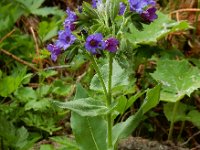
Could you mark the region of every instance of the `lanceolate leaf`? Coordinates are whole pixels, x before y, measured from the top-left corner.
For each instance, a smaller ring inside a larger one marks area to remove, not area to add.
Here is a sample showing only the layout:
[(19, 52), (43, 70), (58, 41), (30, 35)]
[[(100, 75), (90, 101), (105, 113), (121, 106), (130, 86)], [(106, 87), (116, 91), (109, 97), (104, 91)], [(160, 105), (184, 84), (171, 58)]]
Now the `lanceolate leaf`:
[[(76, 141), (79, 146), (80, 150), (105, 150), (107, 149), (106, 146), (106, 122), (103, 118), (99, 116), (93, 117), (83, 117), (78, 114), (77, 113), (72, 111), (71, 118), (71, 125), (73, 132), (75, 136)], [(75, 101), (77, 101), (77, 102), (81, 99), (89, 97), (86, 90), (80, 85), (78, 83), (77, 88), (77, 89), (74, 102)]]
[(82, 116), (95, 116), (107, 114), (109, 111), (109, 109), (104, 105), (103, 104), (103, 103), (97, 100), (90, 98), (82, 98), (84, 99), (79, 99), (72, 101), (65, 102), (53, 101), (54, 104), (61, 108), (64, 108), (69, 109), (77, 113)]
[[(113, 89), (117, 87), (122, 86), (128, 85), (129, 81), (128, 83), (128, 76), (126, 72), (122, 69), (116, 61), (114, 61), (113, 64), (113, 70), (112, 83), (112, 87)], [(90, 89), (97, 91), (103, 91), (103, 89), (100, 81), (99, 80), (98, 76), (99, 75), (95, 74), (92, 80), (90, 85)], [(100, 70), (102, 74), (106, 87), (107, 89), (109, 74), (109, 68), (108, 64), (104, 65), (103, 65), (101, 69), (100, 67)]]
[(131, 134), (136, 128), (143, 119), (144, 121), (144, 113), (145, 113), (154, 107), (159, 103), (160, 93), (159, 95), (161, 86), (159, 85), (156, 86), (156, 87), (147, 91), (146, 97), (144, 102), (138, 111), (134, 115), (130, 117), (124, 122), (119, 123), (114, 126), (113, 129), (113, 144), (117, 144), (115, 143), (120, 139), (125, 138)]
[(169, 102), (175, 102), (179, 100), (180, 100), (186, 95), (190, 96), (190, 95), (192, 92), (200, 87), (200, 70), (196, 67), (191, 66), (188, 61), (184, 60), (180, 61), (172, 60), (159, 60), (157, 66), (157, 70), (153, 73), (151, 74), (153, 78), (159, 82), (161, 82), (163, 85), (161, 93), (161, 100)]

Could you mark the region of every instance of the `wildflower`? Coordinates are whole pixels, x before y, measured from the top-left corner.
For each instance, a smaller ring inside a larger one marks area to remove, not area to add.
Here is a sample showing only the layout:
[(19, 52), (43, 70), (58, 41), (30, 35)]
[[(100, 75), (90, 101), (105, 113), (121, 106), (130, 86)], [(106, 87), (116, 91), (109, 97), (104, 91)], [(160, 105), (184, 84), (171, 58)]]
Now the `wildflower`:
[(74, 22), (77, 21), (78, 17), (75, 12), (71, 11), (69, 8), (66, 10), (67, 16), (67, 20), (72, 21), (70, 22)]
[(119, 13), (117, 14), (122, 15), (123, 15), (125, 11), (126, 7), (126, 5), (122, 2), (120, 2)]
[(94, 54), (98, 53), (97, 50), (101, 50), (105, 49), (106, 44), (105, 43), (103, 40), (103, 37), (101, 33), (97, 33), (95, 34), (89, 35), (86, 40), (85, 46), (86, 50), (87, 50), (93, 54)]
[(98, 4), (102, 3), (102, 0), (92, 0), (92, 6), (95, 10), (96, 9)]
[(158, 16), (157, 16), (155, 12), (156, 12), (156, 8), (155, 7), (151, 7), (149, 8), (141, 14), (142, 19), (146, 22), (149, 23), (153, 22), (156, 18), (157, 19)]
[(67, 19), (64, 21), (64, 25), (65, 29), (67, 28), (71, 30), (72, 31), (74, 31), (76, 28), (76, 24), (75, 26), (74, 22), (72, 22)]
[(106, 43), (106, 48), (105, 49), (111, 52), (116, 52), (119, 44), (119, 41), (115, 38), (110, 38), (105, 41)]
[(56, 61), (58, 56), (61, 52), (61, 48), (57, 47), (56, 45), (50, 44), (47, 46), (48, 51), (52, 52), (51, 53), (51, 59), (54, 61)]
[(66, 11), (67, 15), (68, 15), (64, 22), (64, 26), (65, 28), (69, 28), (71, 31), (75, 30), (75, 26), (74, 22), (77, 21), (78, 17), (75, 12), (72, 11), (68, 8)]
[(57, 46), (63, 48), (65, 50), (75, 42), (76, 38), (71, 32), (70, 29), (66, 28), (66, 29), (59, 32), (58, 35), (58, 39), (56, 43)]
[(129, 0), (130, 8), (130, 10), (136, 12), (140, 14), (143, 13), (144, 10), (150, 6), (150, 7), (154, 7), (156, 4), (155, 0)]
[(143, 12), (143, 8), (144, 8), (148, 5), (147, 0), (129, 0), (130, 8), (130, 10), (136, 12), (140, 14)]

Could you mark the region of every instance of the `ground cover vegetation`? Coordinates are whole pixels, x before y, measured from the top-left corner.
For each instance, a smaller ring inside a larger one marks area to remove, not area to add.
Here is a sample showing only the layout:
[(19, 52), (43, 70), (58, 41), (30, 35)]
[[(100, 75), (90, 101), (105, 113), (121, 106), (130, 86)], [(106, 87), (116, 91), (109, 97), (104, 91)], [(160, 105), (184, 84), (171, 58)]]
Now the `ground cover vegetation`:
[[(0, 0), (0, 150), (25, 150), (29, 149), (52, 150), (103, 150), (126, 149), (158, 149), (162, 147), (166, 149), (198, 149), (200, 141), (200, 111), (200, 98), (199, 94), (200, 82), (199, 39), (200, 31), (199, 24), (200, 0), (161, 0), (94, 0), (90, 1), (36, 0)], [(155, 148), (150, 144), (152, 140), (157, 141)], [(141, 137), (136, 139), (133, 137)]]

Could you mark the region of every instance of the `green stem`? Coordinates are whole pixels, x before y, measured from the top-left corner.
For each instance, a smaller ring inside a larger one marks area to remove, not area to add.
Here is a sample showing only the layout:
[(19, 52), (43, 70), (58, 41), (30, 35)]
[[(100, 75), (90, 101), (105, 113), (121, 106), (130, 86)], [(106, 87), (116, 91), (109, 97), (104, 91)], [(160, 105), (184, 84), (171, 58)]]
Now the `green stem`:
[(179, 102), (178, 100), (174, 105), (172, 116), (171, 123), (170, 124), (170, 128), (168, 136), (168, 140), (172, 140), (172, 137), (174, 125), (174, 121), (177, 110)]
[[(112, 103), (112, 74), (113, 66), (112, 68), (113, 60), (113, 56), (110, 52), (109, 55), (109, 73), (108, 88), (108, 92), (107, 103), (107, 107), (111, 107), (110, 106)], [(112, 128), (113, 126), (112, 113), (108, 113), (110, 114), (107, 114), (107, 131), (108, 129), (107, 133), (108, 135), (107, 134), (108, 142), (108, 149), (113, 149), (112, 140)]]
[(93, 55), (89, 54), (88, 55), (89, 57), (92, 62), (94, 68), (98, 76), (103, 88), (104, 93), (106, 97), (106, 99), (108, 99), (108, 95), (104, 81), (101, 73), (95, 58)]
[(177, 139), (178, 139), (179, 142), (184, 128), (185, 126), (185, 121), (182, 121), (181, 128)]

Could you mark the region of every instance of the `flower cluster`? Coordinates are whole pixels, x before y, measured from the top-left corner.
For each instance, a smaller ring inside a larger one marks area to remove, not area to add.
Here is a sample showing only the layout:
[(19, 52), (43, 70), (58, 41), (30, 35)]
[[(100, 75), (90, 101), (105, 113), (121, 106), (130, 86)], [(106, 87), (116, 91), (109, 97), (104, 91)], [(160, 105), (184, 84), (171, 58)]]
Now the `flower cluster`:
[(86, 40), (85, 46), (86, 50), (92, 53), (93, 54), (97, 54), (99, 50), (108, 50), (110, 52), (116, 52), (118, 47), (119, 43), (117, 39), (112, 37), (113, 38), (110, 38), (104, 41), (103, 38), (102, 34), (101, 33), (97, 33), (95, 34), (89, 35)]
[[(68, 7), (67, 11), (66, 9), (67, 17), (63, 23), (64, 29), (58, 32), (58, 38), (54, 44), (49, 44), (46, 48), (50, 51), (52, 60), (56, 62), (58, 55), (60, 55), (62, 51), (67, 49), (73, 44), (74, 44), (77, 38), (73, 33), (76, 30), (80, 28), (76, 26), (76, 22), (79, 21), (78, 15), (73, 11), (72, 12)], [(93, 55), (98, 54), (103, 50), (106, 50), (112, 53), (116, 52), (119, 46), (119, 42), (116, 38), (112, 37), (106, 39), (106, 41), (101, 33), (95, 33), (90, 35), (85, 39), (84, 43), (85, 49)], [(140, 15), (144, 22), (149, 23), (153, 22), (157, 17), (156, 12), (156, 7), (155, 9), (156, 2), (153, 0), (127, 0), (127, 3), (128, 1), (130, 7), (130, 11), (133, 12), (137, 13)], [(124, 2), (120, 2), (119, 5), (119, 10), (118, 14), (119, 16), (123, 16), (127, 10), (127, 6), (128, 4)], [(98, 6), (103, 3), (102, 0), (92, 0), (92, 5), (91, 5), (93, 9), (97, 9)], [(82, 7), (78, 7), (78, 11), (81, 15), (82, 11)], [(83, 30), (83, 28), (80, 29)]]
[(128, 0), (130, 5), (130, 10), (133, 12), (139, 13), (142, 18), (145, 22), (150, 23), (154, 21), (156, 18), (157, 20), (157, 16), (155, 12), (156, 12), (156, 7), (155, 9), (156, 2), (153, 0)]
[(75, 42), (76, 38), (72, 33), (76, 28), (75, 23), (77, 21), (78, 17), (75, 12), (71, 11), (68, 7), (67, 11), (66, 9), (67, 17), (64, 22), (64, 30), (62, 30), (58, 32), (58, 40), (53, 44), (49, 44), (47, 47), (47, 48), (51, 53), (51, 57), (53, 61), (56, 61), (58, 56), (61, 52), (62, 49), (66, 50), (69, 47)]

